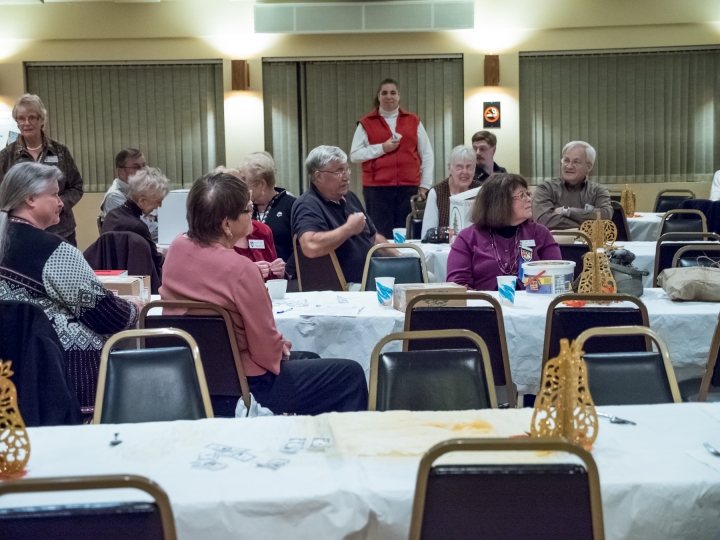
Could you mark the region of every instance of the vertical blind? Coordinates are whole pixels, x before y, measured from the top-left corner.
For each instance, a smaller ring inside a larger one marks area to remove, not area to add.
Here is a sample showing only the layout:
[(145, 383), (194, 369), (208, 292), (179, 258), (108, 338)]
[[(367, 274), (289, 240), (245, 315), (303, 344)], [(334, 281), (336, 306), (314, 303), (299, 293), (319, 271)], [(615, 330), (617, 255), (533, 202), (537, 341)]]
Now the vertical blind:
[(720, 50), (640, 52), (554, 55), (520, 54), (520, 120), (521, 172), (533, 185), (558, 175), (563, 145), (573, 140), (584, 140), (596, 148), (598, 154), (593, 174), (599, 182), (607, 184), (710, 181), (714, 170), (720, 167), (720, 147), (715, 138), (720, 135)]
[(41, 97), (48, 111), (47, 132), (50, 137), (69, 147), (83, 178), (85, 190), (89, 192), (105, 191), (115, 178), (114, 158), (119, 151), (128, 147), (138, 148), (145, 154), (148, 164), (161, 169), (171, 182), (171, 189), (189, 187), (193, 181), (225, 161), (224, 104), (222, 64), (219, 60), (195, 63), (82, 65), (27, 64), (27, 91)]
[[(302, 165), (309, 151), (320, 144), (339, 146), (349, 155), (358, 120), (371, 111), (378, 83), (386, 77), (399, 81), (402, 108), (418, 115), (427, 131), (435, 156), (434, 175), (435, 183), (446, 178), (446, 159), (453, 147), (462, 143), (464, 118), (463, 63), (461, 56), (415, 59), (326, 61), (279, 62), (267, 59), (263, 65), (266, 147), (276, 158), (279, 182), (298, 193), (308, 186)], [(359, 164), (351, 164), (351, 189), (360, 196), (362, 190)]]

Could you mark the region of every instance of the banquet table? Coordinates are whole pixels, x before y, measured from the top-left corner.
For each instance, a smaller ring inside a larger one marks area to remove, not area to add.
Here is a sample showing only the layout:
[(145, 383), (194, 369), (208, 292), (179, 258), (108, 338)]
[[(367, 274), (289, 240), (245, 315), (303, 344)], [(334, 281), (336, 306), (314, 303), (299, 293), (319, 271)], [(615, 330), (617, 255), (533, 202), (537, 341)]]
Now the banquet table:
[(643, 212), (636, 215), (636, 217), (627, 218), (630, 235), (633, 241), (643, 241), (656, 242), (659, 237), (660, 225), (663, 213)]
[[(418, 465), (422, 454), (439, 441), (460, 437), (508, 437), (529, 430), (532, 409), (439, 412), (384, 412), (334, 413), (311, 417), (265, 417), (112, 425), (92, 425), (28, 428), (32, 448), (27, 478), (81, 475), (138, 474), (156, 481), (169, 495), (179, 540), (220, 540), (262, 538), (317, 539), (324, 538), (405, 540), (408, 535)], [(720, 448), (720, 404), (693, 404), (605, 407), (600, 410), (637, 422), (636, 426), (612, 424), (602, 418), (592, 452), (599, 469), (606, 539), (612, 540), (715, 539), (720, 538), (720, 459), (710, 455), (702, 446), (703, 441)], [(0, 496), (1, 508), (61, 504), (143, 501), (149, 496), (131, 489)], [(455, 453), (443, 458), (443, 462), (467, 463), (574, 462), (572, 457), (562, 453), (524, 455), (507, 453), (480, 456)], [(303, 449), (291, 455), (281, 452), (290, 437), (307, 439)], [(309, 449), (313, 437), (328, 438), (331, 445), (320, 452)], [(192, 467), (195, 460), (220, 464), (221, 470)], [(262, 467), (272, 459), (285, 461), (278, 469)], [(221, 453), (206, 447), (212, 443), (232, 447)], [(116, 432), (122, 443), (109, 446)]]
[[(379, 307), (375, 292), (323, 292), (319, 293), (289, 293), (284, 299), (273, 303), (276, 326), (292, 344), (294, 349), (313, 351), (325, 358), (348, 358), (358, 361), (368, 375), (371, 354), (376, 342), (390, 333), (403, 331), (405, 314), (390, 307)], [(701, 376), (704, 371), (712, 337), (720, 311), (720, 303), (694, 302), (672, 302), (662, 289), (646, 289), (641, 299), (648, 309), (651, 329), (657, 331), (668, 347), (678, 380)], [(553, 297), (518, 291), (515, 306), (502, 308), (513, 381), (521, 392), (536, 393), (540, 379), (540, 372), (547, 308)], [(399, 341), (388, 346), (399, 351)], [(498, 298), (497, 292), (489, 292), (493, 297)]]

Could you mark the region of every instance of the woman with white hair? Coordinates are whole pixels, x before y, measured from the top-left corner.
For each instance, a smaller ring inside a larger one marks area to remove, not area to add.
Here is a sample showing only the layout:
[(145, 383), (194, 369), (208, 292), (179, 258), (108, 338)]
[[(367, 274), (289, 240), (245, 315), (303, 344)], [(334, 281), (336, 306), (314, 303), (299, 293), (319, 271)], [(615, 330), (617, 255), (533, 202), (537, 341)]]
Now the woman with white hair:
[(58, 168), (36, 163), (19, 163), (9, 170), (0, 186), (0, 300), (17, 300), (31, 302), (41, 307), (49, 318), (66, 352), (69, 375), (74, 384), (83, 413), (90, 414), (93, 410), (100, 356), (106, 337), (134, 326), (138, 315), (138, 306), (115, 296), (105, 289), (79, 251), (57, 235), (48, 233), (47, 229), (58, 223), (64, 204), (59, 194), (59, 181), (63, 174)]
[(450, 203), (450, 196), (459, 194), (468, 190), (480, 187), (481, 183), (473, 180), (475, 169), (476, 158), (473, 149), (461, 144), (452, 150), (448, 160), (448, 178), (433, 187), (428, 194), (422, 226), (422, 237), (431, 228), (449, 226)]
[(164, 257), (153, 241), (147, 225), (141, 218), (143, 216), (147, 217), (156, 209), (161, 206), (163, 200), (169, 192), (169, 181), (158, 168), (148, 167), (140, 170), (128, 179), (129, 190), (126, 201), (120, 206), (110, 211), (103, 222), (102, 233), (111, 232), (131, 232), (139, 235), (149, 244), (153, 260), (159, 278), (161, 276)]
[(68, 242), (76, 246), (75, 228), (76, 224), (72, 209), (83, 196), (83, 181), (68, 148), (60, 143), (49, 138), (44, 132), (47, 115), (47, 110), (38, 96), (30, 94), (25, 94), (17, 100), (12, 111), (12, 115), (18, 126), (20, 134), (16, 141), (12, 143), (0, 152), (0, 182), (14, 164), (24, 162), (36, 162), (57, 167), (62, 173), (59, 180), (59, 195), (63, 203), (59, 223), (49, 228), (48, 232), (53, 232), (60, 235)]

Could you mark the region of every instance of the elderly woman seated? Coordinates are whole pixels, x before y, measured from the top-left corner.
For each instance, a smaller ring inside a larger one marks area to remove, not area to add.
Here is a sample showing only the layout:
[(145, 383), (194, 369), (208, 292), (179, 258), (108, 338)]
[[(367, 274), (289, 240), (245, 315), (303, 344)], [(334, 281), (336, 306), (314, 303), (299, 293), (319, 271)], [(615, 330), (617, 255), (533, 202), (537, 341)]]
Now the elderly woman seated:
[(232, 175), (220, 172), (210, 174), (196, 181), (190, 191), (187, 202), (188, 232), (175, 238), (168, 249), (164, 269), (163, 284), (160, 290), (161, 298), (171, 300), (195, 300), (213, 303), (226, 309), (230, 315), (250, 390), (258, 402), (275, 413), (317, 414), (334, 411), (357, 411), (367, 409), (367, 389), (363, 368), (356, 361), (331, 359), (293, 359), (289, 361), (291, 344), (284, 339), (275, 326), (271, 301), (264, 285), (260, 269), (248, 258), (238, 256), (234, 249), (240, 239), (247, 237), (252, 228), (251, 217), (252, 205), (246, 184)]
[(69, 377), (74, 384), (83, 413), (92, 413), (95, 400), (100, 354), (107, 336), (135, 326), (138, 314), (138, 306), (115, 296), (102, 285), (80, 251), (57, 235), (44, 231), (59, 222), (63, 204), (59, 196), (59, 182), (63, 173), (56, 167), (35, 163), (19, 163), (11, 168), (0, 185), (0, 300), (19, 300), (34, 303), (43, 309), (55, 329), (67, 355)]
[(449, 226), (450, 203), (450, 196), (459, 194), (470, 189), (480, 187), (481, 183), (473, 180), (476, 161), (475, 153), (470, 147), (459, 145), (452, 150), (447, 165), (448, 178), (436, 185), (429, 191), (422, 225), (422, 237), (431, 228)]
[(149, 244), (158, 277), (162, 275), (164, 257), (153, 241), (147, 224), (140, 217), (147, 216), (157, 208), (161, 206), (163, 201), (169, 190), (169, 181), (158, 168), (143, 168), (128, 179), (129, 190), (127, 200), (120, 206), (110, 211), (103, 222), (102, 233), (111, 232), (132, 232), (141, 236)]
[[(545, 260), (561, 260), (560, 248), (547, 228), (532, 221), (532, 198), (526, 181), (521, 175), (497, 173), (487, 179), (475, 200), (471, 217), (473, 224), (460, 232), (452, 245), (448, 261), (447, 280), (474, 290), (497, 290), (497, 276), (518, 276), (523, 262)], [(517, 288), (524, 288), (519, 280)]]

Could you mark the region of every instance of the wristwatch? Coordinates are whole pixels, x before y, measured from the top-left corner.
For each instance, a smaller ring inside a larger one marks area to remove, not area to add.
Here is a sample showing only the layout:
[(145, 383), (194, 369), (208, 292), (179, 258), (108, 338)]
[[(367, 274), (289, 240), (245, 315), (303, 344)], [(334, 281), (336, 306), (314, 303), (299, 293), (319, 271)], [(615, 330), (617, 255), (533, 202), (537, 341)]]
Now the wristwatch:
[(564, 216), (568, 216), (570, 208), (567, 206), (563, 206), (562, 208), (562, 212)]

